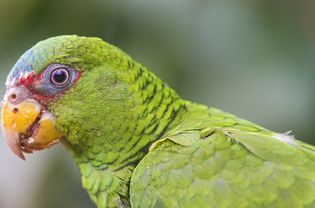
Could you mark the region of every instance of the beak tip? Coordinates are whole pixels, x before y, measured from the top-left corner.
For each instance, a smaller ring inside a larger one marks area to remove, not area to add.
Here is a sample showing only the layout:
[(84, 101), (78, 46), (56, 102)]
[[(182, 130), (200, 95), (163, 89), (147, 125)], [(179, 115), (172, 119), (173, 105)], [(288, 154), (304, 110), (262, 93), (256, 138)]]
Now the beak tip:
[(4, 138), (7, 144), (13, 153), (20, 158), (20, 159), (25, 160), (25, 157), (22, 151), (21, 146), (20, 146), (17, 132), (11, 131), (7, 129), (5, 129), (2, 125), (2, 132), (4, 136)]
[(22, 159), (24, 161), (26, 161), (26, 159), (24, 155), (22, 153), (22, 156), (19, 156), (21, 160)]
[(20, 159), (25, 160), (25, 157), (21, 149), (20, 145), (14, 142), (13, 143), (9, 142), (8, 143), (7, 141), (8, 145), (13, 153), (20, 158)]
[(19, 152), (15, 152), (15, 153), (18, 157), (24, 161), (27, 159), (25, 157), (21, 150)]

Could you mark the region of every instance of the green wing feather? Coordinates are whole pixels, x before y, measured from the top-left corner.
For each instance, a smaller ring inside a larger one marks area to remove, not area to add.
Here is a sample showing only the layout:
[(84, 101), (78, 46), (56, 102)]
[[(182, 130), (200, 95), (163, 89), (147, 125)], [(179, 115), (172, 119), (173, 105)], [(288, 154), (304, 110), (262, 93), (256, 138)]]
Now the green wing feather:
[(191, 113), (185, 120), (162, 139), (152, 145), (149, 152), (137, 166), (132, 176), (130, 188), (131, 203), (133, 207), (273, 207), (315, 207), (315, 148), (299, 141), (286, 134), (276, 134), (256, 125), (215, 109), (206, 110), (205, 107), (191, 104), (188, 109)]

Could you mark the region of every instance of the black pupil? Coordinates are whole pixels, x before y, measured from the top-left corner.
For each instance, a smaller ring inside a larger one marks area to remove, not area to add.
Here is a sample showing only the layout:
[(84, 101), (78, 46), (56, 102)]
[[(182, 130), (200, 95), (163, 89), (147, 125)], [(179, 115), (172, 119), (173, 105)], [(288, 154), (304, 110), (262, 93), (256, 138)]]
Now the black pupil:
[(58, 69), (54, 71), (52, 75), (52, 81), (57, 84), (62, 84), (67, 80), (68, 76), (68, 72), (64, 69)]

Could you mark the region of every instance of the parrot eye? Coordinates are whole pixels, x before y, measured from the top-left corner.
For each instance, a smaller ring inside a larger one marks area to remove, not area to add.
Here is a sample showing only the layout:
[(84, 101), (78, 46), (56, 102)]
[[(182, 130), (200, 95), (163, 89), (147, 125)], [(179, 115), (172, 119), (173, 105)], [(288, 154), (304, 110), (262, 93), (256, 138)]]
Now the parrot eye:
[(57, 93), (61, 92), (69, 88), (75, 81), (78, 77), (79, 76), (79, 72), (78, 72), (69, 66), (63, 64), (56, 63), (49, 65), (43, 72), (40, 77), (40, 84), (37, 85), (37, 90), (41, 92), (46, 95), (53, 95)]
[(70, 77), (69, 72), (66, 68), (58, 68), (54, 69), (51, 73), (51, 75), (50, 79), (52, 83), (59, 86), (63, 86), (63, 85), (67, 84), (68, 81)]

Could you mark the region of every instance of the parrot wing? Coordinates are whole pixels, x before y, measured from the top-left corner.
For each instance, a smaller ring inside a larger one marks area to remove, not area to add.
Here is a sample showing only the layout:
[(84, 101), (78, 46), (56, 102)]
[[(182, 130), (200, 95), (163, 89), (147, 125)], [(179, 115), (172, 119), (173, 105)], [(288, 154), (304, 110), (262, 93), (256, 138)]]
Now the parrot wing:
[(279, 134), (269, 131), (249, 122), (240, 119), (216, 109), (208, 109), (210, 110), (192, 111), (191, 116), (151, 146), (149, 152), (137, 166), (132, 176), (130, 187), (130, 194), (132, 207), (272, 207), (315, 207), (315, 147), (296, 140), (288, 134)]

